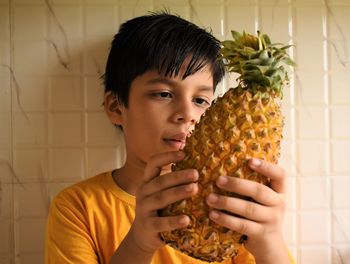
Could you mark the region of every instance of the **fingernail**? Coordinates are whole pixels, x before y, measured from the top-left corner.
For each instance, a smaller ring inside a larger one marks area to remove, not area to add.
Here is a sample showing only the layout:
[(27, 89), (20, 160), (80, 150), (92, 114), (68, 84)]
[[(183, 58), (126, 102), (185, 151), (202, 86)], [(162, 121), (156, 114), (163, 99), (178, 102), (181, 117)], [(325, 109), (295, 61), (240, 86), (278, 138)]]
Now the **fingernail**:
[(189, 221), (188, 216), (182, 216), (178, 221), (179, 224), (184, 225), (188, 223), (189, 223)]
[(190, 171), (187, 176), (189, 180), (190, 179), (197, 180), (197, 179), (199, 175), (197, 170), (192, 170), (194, 171)]
[(211, 211), (209, 214), (210, 218), (214, 219), (218, 219), (219, 217), (219, 213), (215, 211)]
[(250, 165), (253, 165), (251, 166), (257, 167), (261, 165), (261, 160), (254, 158), (253, 157), (250, 161)]
[(221, 176), (217, 179), (219, 180), (217, 181), (219, 185), (224, 185), (228, 182), (228, 178), (225, 176)]
[(210, 203), (215, 203), (218, 199), (219, 198), (217, 194), (211, 193), (210, 195), (209, 193), (208, 200)]
[(191, 184), (186, 185), (185, 190), (188, 192), (192, 192), (193, 188), (194, 190), (195, 183), (191, 183)]

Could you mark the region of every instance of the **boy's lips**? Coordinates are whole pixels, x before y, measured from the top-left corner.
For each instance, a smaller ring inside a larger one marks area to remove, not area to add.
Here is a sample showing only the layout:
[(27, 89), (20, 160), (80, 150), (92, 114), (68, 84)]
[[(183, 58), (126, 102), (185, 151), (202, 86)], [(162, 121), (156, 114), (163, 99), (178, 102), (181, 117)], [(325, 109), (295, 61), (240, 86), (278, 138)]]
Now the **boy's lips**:
[(173, 148), (177, 150), (179, 150), (183, 149), (186, 143), (186, 139), (188, 136), (188, 134), (182, 132), (177, 134), (167, 137), (163, 139), (166, 144)]

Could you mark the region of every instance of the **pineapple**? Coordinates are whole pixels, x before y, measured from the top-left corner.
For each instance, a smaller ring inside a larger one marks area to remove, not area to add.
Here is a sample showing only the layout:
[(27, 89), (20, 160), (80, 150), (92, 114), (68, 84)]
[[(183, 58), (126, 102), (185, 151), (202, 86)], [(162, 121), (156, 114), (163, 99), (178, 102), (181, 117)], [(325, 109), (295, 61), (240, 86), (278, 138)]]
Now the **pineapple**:
[[(258, 32), (257, 36), (232, 31), (233, 40), (222, 41), (221, 54), (228, 71), (238, 73), (238, 86), (230, 89), (221, 97), (216, 100), (201, 118), (188, 140), (184, 149), (186, 155), (185, 159), (174, 165), (172, 170), (180, 170), (188, 168), (196, 168), (199, 173), (198, 185), (200, 190), (197, 195), (170, 205), (159, 212), (161, 216), (187, 214), (191, 220), (191, 224), (186, 228), (161, 233), (161, 238), (173, 247), (191, 256), (208, 262), (225, 260), (236, 256), (239, 246), (245, 241), (245, 236), (216, 224), (208, 218), (209, 208), (205, 201), (208, 194), (213, 192), (225, 195), (239, 197), (234, 193), (224, 192), (214, 185), (218, 176), (225, 175), (253, 180), (268, 185), (268, 179), (251, 170), (246, 162), (253, 157), (277, 163), (280, 153), (280, 144), (282, 139), (283, 119), (280, 107), (280, 103), (282, 96), (282, 86), (288, 83), (288, 75), (284, 66), (294, 64), (285, 51), (290, 47), (279, 44), (271, 44), (269, 37)], [(250, 198), (238, 196), (244, 199)]]

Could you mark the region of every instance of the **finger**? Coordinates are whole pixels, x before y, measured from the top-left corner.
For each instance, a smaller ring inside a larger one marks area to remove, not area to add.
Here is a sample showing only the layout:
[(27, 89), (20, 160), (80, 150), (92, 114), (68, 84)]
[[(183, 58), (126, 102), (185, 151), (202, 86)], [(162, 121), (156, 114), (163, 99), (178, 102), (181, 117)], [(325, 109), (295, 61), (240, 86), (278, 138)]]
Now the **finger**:
[(262, 233), (263, 229), (262, 225), (256, 222), (230, 215), (216, 210), (212, 210), (209, 214), (210, 219), (218, 224), (236, 232), (249, 236), (255, 236)]
[(249, 166), (255, 171), (271, 179), (271, 184), (270, 184), (272, 189), (279, 193), (285, 193), (286, 191), (286, 176), (285, 172), (282, 168), (275, 164), (262, 160), (254, 158), (249, 161)]
[(247, 201), (239, 198), (224, 196), (212, 193), (207, 197), (207, 201), (208, 205), (216, 209), (220, 210), (224, 210), (231, 213), (236, 214), (251, 220), (262, 222), (268, 221), (271, 215), (269, 208), (251, 201)]
[(155, 232), (160, 232), (169, 231), (180, 228), (184, 228), (190, 224), (190, 220), (189, 216), (185, 215), (179, 215), (179, 216), (159, 217), (151, 217), (144, 226), (150, 230), (152, 230)]
[(161, 209), (177, 201), (188, 198), (194, 195), (198, 192), (198, 184), (196, 183), (191, 183), (179, 186), (178, 186), (160, 191), (149, 196), (142, 201), (143, 205), (143, 210), (148, 211), (153, 211)]
[(188, 183), (193, 182), (198, 180), (199, 175), (197, 171), (193, 169), (189, 169), (185, 170), (177, 171), (171, 173), (165, 174), (159, 177), (156, 177), (143, 186), (141, 189), (143, 195), (147, 196), (160, 191), (174, 186)]
[(281, 198), (280, 195), (273, 190), (269, 187), (262, 184), (250, 180), (237, 178), (236, 177), (220, 176), (217, 180), (217, 186), (226, 191), (233, 192), (245, 196), (250, 197), (259, 203), (269, 206), (275, 205), (279, 203)]
[(152, 156), (146, 166), (144, 175), (144, 179), (146, 182), (157, 176), (158, 176), (161, 171), (162, 167), (171, 163), (174, 163), (181, 160), (185, 157), (185, 154), (181, 151), (173, 151), (169, 152), (161, 153)]

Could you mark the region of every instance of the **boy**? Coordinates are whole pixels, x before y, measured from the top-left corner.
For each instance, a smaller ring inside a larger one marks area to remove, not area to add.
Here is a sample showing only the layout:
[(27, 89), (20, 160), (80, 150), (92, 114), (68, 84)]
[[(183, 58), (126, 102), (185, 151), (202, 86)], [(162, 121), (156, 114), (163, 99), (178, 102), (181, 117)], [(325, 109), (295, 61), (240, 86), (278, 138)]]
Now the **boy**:
[[(171, 203), (195, 195), (198, 190), (197, 184), (198, 172), (191, 169), (171, 173), (170, 164), (185, 158), (181, 150), (184, 146), (189, 132), (212, 101), (215, 88), (224, 75), (224, 68), (219, 56), (220, 42), (207, 32), (191, 23), (180, 18), (166, 13), (160, 13), (140, 17), (130, 20), (123, 24), (114, 39), (107, 63), (105, 77), (105, 110), (111, 122), (123, 130), (125, 138), (127, 157), (123, 167), (86, 180), (62, 191), (52, 202), (48, 219), (45, 263), (204, 263), (179, 252), (164, 244), (159, 237), (159, 232), (184, 227), (190, 223), (189, 217), (185, 215), (170, 217), (158, 217), (157, 211)], [(239, 179), (228, 178), (223, 176), (218, 179), (217, 184), (220, 188), (252, 197), (257, 203), (234, 199), (213, 194), (208, 196), (207, 203), (212, 209), (210, 217), (214, 222), (247, 235), (249, 240), (240, 250), (238, 256), (223, 263), (290, 263), (281, 228), (285, 205), (285, 192), (286, 178), (282, 169), (275, 165), (257, 160), (251, 160), (250, 164), (253, 169), (271, 179), (271, 188), (257, 183)], [(243, 216), (239, 218), (223, 213), (222, 210)]]

